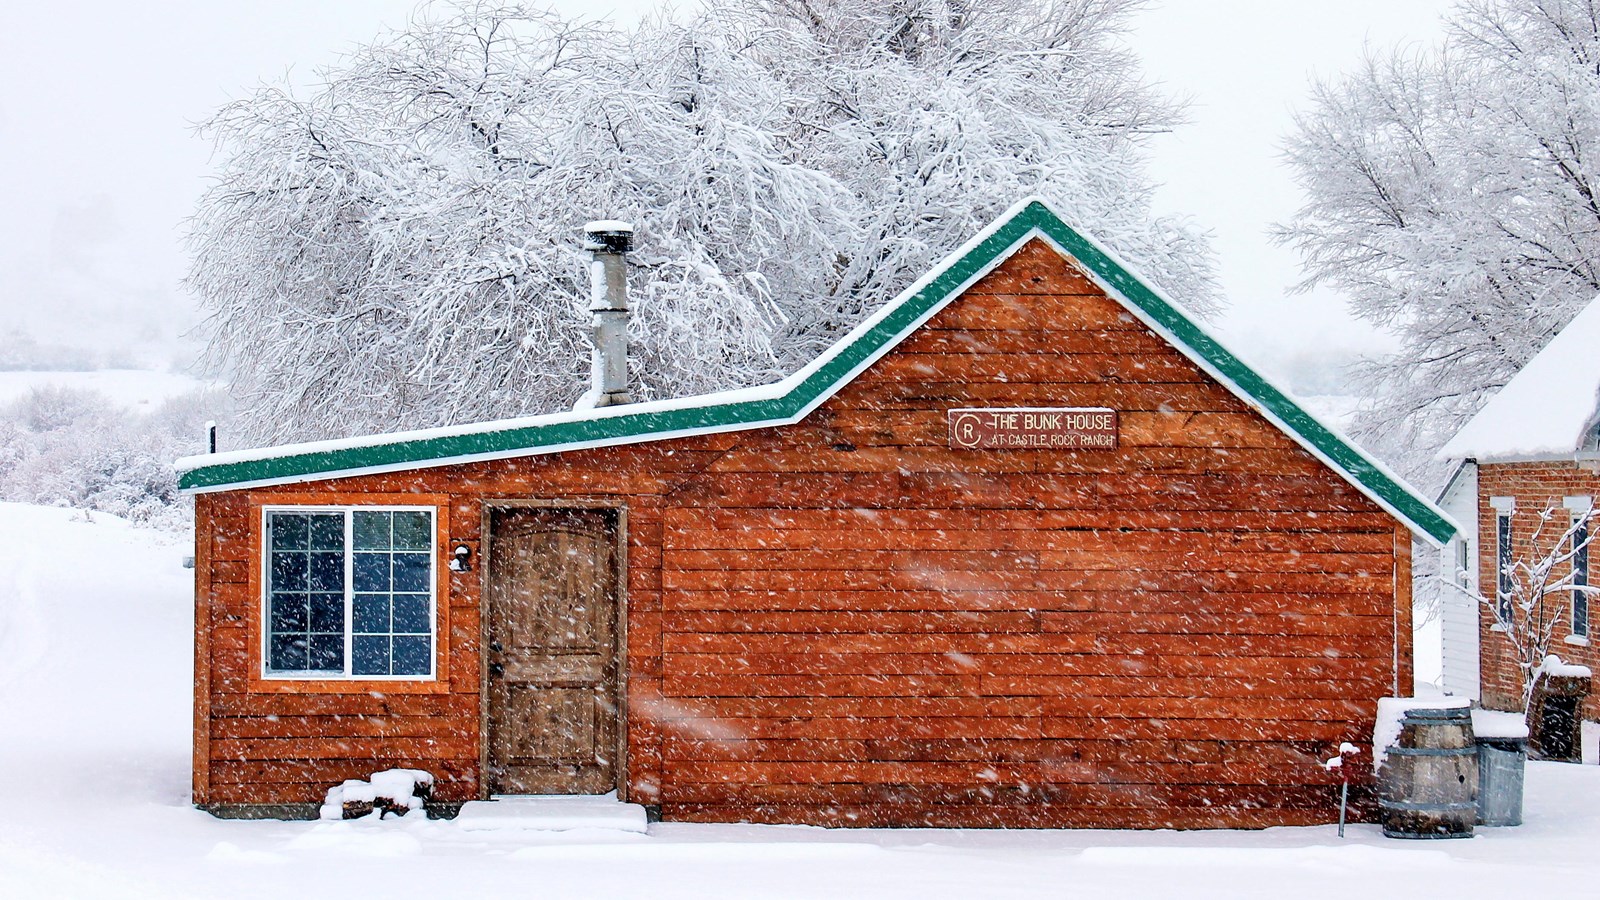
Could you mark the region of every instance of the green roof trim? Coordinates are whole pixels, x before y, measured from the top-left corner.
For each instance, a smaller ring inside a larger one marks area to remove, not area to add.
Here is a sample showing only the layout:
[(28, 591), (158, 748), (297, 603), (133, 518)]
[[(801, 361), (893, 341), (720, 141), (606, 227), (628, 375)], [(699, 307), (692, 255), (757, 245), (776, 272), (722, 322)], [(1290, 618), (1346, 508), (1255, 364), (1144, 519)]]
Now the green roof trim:
[(1226, 348), (1182, 310), (1136, 276), (1096, 242), (1071, 227), (1042, 200), (1028, 200), (1015, 207), (806, 368), (765, 390), (753, 389), (576, 414), (567, 413), (452, 429), (435, 429), (347, 442), (334, 441), (181, 459), (181, 490), (206, 491), (462, 462), (793, 423), (827, 399), (929, 317), (1037, 234), (1052, 242), (1104, 288), (1206, 370), (1424, 538), (1443, 544), (1458, 530), (1450, 518), (1391, 471), (1327, 427)]

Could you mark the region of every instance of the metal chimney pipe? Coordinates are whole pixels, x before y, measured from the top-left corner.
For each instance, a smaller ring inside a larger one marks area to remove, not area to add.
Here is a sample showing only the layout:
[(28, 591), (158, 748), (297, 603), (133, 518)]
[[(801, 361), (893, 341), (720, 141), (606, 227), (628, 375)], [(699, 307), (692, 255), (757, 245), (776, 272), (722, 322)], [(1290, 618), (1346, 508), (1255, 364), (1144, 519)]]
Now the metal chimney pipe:
[(634, 402), (628, 388), (628, 342), (627, 333), (629, 310), (627, 291), (625, 254), (631, 250), (633, 227), (630, 223), (606, 220), (586, 224), (584, 248), (593, 254), (590, 267), (592, 328), (591, 386), (575, 405), (574, 409), (591, 409)]

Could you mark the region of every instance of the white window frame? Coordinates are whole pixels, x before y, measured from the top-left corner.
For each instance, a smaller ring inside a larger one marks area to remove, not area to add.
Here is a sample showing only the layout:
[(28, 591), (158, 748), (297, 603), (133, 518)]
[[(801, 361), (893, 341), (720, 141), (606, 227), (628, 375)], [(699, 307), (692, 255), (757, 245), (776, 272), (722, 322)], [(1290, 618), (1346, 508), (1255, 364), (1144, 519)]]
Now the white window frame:
[(1451, 567), (1456, 585), (1464, 590), (1471, 591), (1476, 580), (1472, 540), (1462, 534), (1451, 542)]
[[(1593, 595), (1577, 589), (1579, 585), (1577, 565), (1579, 558), (1577, 550), (1573, 548), (1574, 588), (1570, 602), (1569, 629), (1568, 643), (1588, 643), (1593, 618), (1592, 611)], [(1562, 504), (1569, 512), (1569, 530), (1581, 518), (1589, 516), (1593, 507), (1592, 497), (1579, 495), (1565, 497)], [(1582, 551), (1583, 568), (1581, 586), (1590, 587), (1591, 563), (1591, 552), (1594, 548), (1593, 528), (1596, 523), (1591, 519), (1585, 525), (1585, 536), (1588, 540)], [(1577, 608), (1581, 596), (1584, 613), (1580, 623)], [(1577, 543), (1578, 535), (1573, 533), (1572, 540)]]
[[(439, 678), (439, 582), (440, 512), (438, 506), (386, 504), (360, 505), (319, 505), (279, 504), (261, 506), (258, 526), (260, 538), (260, 596), (256, 597), (260, 619), (258, 652), (260, 657), (259, 678), (269, 681), (327, 681), (436, 682)], [(429, 659), (430, 669), (428, 675), (359, 675), (353, 673), (354, 555), (354, 512), (427, 512), (431, 521), (428, 582)], [(308, 514), (340, 513), (344, 519), (344, 546), (343, 673), (315, 671), (277, 671), (270, 668), (271, 627), (272, 557), (270, 518), (273, 513)]]
[(1514, 497), (1492, 497), (1489, 504), (1494, 511), (1494, 567), (1495, 604), (1493, 609), (1496, 619), (1491, 629), (1503, 631), (1508, 627), (1501, 620), (1510, 621), (1514, 616), (1508, 585), (1510, 573), (1506, 571), (1506, 563), (1514, 560), (1514, 537), (1513, 518), (1516, 507)]

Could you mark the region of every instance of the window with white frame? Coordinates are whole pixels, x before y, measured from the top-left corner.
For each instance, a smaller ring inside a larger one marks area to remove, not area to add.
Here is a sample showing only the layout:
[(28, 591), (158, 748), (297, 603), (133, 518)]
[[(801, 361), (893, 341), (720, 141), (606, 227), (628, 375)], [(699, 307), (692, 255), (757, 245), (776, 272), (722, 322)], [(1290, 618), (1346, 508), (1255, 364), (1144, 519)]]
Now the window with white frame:
[(1509, 498), (1492, 498), (1491, 504), (1496, 511), (1495, 522), (1496, 598), (1496, 613), (1500, 624), (1509, 627), (1512, 620), (1512, 594), (1514, 589), (1513, 578), (1512, 518), (1514, 507)]
[(1571, 538), (1572, 591), (1571, 604), (1571, 635), (1576, 638), (1587, 638), (1589, 634), (1589, 599), (1587, 589), (1589, 582), (1589, 556), (1591, 497), (1565, 497), (1564, 504), (1572, 515)]
[(285, 507), (264, 509), (263, 669), (268, 677), (356, 678), (430, 678), (434, 676), (436, 595), (435, 512), (432, 508), (402, 507), (315, 508)]

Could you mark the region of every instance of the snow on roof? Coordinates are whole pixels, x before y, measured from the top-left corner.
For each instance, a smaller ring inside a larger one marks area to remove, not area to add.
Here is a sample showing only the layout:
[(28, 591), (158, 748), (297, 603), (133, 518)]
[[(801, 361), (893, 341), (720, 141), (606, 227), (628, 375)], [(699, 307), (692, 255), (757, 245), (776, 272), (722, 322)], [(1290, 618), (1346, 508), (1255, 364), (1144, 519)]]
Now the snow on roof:
[(1600, 345), (1600, 302), (1593, 301), (1540, 351), (1438, 452), (1439, 459), (1526, 460), (1569, 456), (1583, 449), (1585, 436), (1594, 424), (1600, 395), (1600, 362), (1595, 351)]
[(450, 427), (188, 457), (177, 461), (181, 490), (215, 491), (540, 454), (797, 423), (1030, 240), (1041, 239), (1079, 266), (1103, 291), (1218, 381), (1418, 535), (1440, 545), (1458, 530), (1447, 514), (1237, 356), (1172, 300), (1137, 276), (1108, 248), (1072, 227), (1042, 199), (1028, 199), (1018, 203), (801, 370), (769, 385), (699, 396)]

